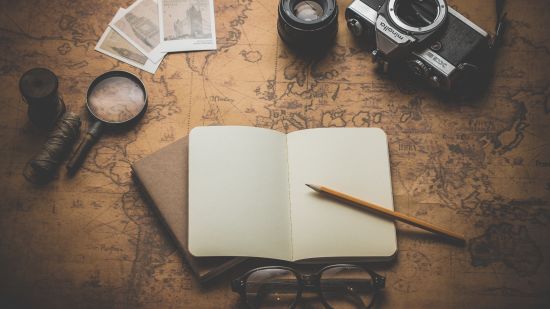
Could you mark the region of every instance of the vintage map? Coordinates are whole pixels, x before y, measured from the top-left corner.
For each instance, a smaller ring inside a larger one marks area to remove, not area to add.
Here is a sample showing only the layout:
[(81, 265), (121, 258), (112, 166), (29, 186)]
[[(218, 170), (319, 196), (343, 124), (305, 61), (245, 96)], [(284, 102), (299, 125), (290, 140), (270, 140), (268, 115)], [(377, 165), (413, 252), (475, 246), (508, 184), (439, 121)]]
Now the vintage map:
[[(399, 253), (395, 262), (372, 267), (388, 278), (380, 308), (550, 308), (550, 56), (549, 4), (547, 0), (508, 1), (507, 9), (510, 22), (488, 94), (474, 101), (446, 101), (403, 80), (391, 80), (374, 73), (369, 55), (360, 49), (345, 26), (343, 13), (350, 0), (340, 1), (340, 28), (336, 44), (324, 58), (316, 60), (297, 57), (277, 38), (277, 0), (215, 0), (218, 51), (170, 54), (153, 76), (94, 51), (94, 46), (118, 8), (130, 6), (131, 1), (70, 1), (52, 0), (16, 1), (0, 0), (0, 214), (0, 308), (222, 308), (238, 306), (238, 297), (230, 291), (229, 280), (243, 270), (236, 270), (207, 288), (200, 288), (153, 213), (138, 192), (130, 176), (130, 163), (188, 134), (191, 128), (201, 125), (245, 125), (271, 128), (285, 132), (314, 127), (382, 127), (389, 135), (395, 209), (464, 233), (470, 241), (465, 248), (452, 245), (412, 228), (398, 224)], [(22, 72), (34, 67), (48, 67), (60, 77), (60, 92), (69, 108), (85, 117), (84, 100), (87, 86), (99, 74), (116, 68), (136, 73), (144, 80), (149, 94), (149, 107), (142, 121), (127, 133), (106, 132), (75, 177), (68, 178), (63, 168), (55, 180), (41, 187), (31, 185), (22, 177), (22, 169), (48, 135), (30, 124), (17, 85)], [(449, 4), (487, 30), (492, 30), (495, 23), (493, 0), (453, 0)]]

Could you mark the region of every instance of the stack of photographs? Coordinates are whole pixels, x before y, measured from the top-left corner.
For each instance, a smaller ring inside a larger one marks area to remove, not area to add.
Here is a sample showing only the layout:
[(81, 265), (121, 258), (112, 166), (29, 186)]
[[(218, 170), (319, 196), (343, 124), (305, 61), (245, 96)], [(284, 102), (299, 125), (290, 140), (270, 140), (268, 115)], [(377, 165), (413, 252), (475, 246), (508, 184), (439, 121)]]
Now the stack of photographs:
[(99, 40), (95, 48), (99, 52), (153, 74), (155, 73), (165, 55), (170, 52), (194, 51), (203, 50), (216, 50), (216, 42), (213, 0), (138, 0), (126, 9), (120, 8)]

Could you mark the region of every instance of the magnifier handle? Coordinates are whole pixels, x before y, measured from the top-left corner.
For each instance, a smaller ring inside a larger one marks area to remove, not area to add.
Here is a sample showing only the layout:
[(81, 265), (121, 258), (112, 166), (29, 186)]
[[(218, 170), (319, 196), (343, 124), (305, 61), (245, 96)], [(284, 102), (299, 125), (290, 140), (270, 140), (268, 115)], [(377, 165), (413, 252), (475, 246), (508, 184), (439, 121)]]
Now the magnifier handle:
[(102, 130), (102, 121), (95, 121), (91, 126), (88, 131), (79, 144), (66, 166), (69, 173), (72, 174), (78, 169), (84, 160), (88, 152), (98, 139), (101, 134)]

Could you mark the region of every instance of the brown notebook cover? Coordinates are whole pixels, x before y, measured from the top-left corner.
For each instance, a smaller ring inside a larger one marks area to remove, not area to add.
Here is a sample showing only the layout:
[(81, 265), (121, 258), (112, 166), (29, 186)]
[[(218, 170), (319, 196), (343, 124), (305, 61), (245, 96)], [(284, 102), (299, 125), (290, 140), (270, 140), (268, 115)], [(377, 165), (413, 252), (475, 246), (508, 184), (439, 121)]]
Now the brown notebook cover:
[(150, 201), (152, 208), (156, 210), (194, 274), (202, 284), (219, 275), (223, 272), (244, 261), (247, 258), (237, 257), (195, 257), (190, 254), (188, 248), (188, 137), (185, 137), (132, 164), (132, 169), (135, 177)]

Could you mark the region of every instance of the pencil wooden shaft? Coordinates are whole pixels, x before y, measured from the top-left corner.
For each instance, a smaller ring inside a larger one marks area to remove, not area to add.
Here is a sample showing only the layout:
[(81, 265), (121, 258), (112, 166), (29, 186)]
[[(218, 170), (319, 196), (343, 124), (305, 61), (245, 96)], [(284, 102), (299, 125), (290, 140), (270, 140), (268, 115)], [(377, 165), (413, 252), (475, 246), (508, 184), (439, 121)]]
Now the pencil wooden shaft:
[(390, 210), (378, 205), (357, 198), (334, 190), (320, 185), (319, 189), (320, 191), (343, 200), (351, 202), (357, 205), (363, 206), (372, 210), (377, 213), (390, 217), (394, 219), (414, 226), (431, 232), (440, 234), (445, 235), (451, 238), (464, 242), (465, 240), (464, 236), (453, 232), (446, 229), (422, 220), (397, 212)]

